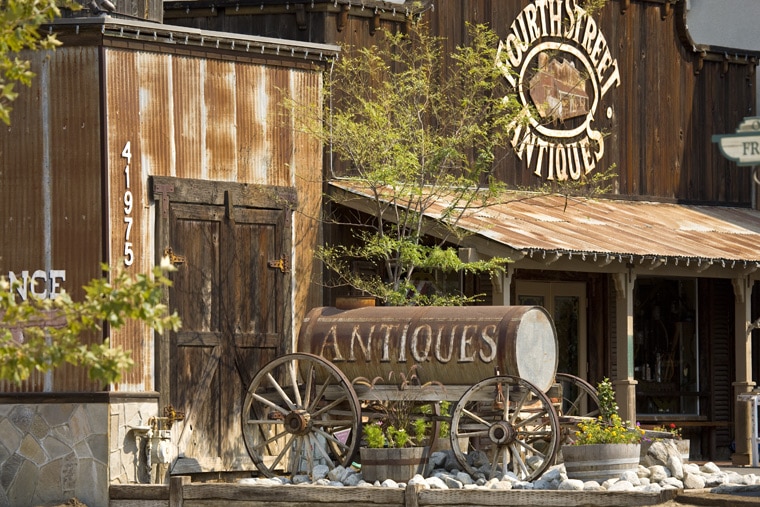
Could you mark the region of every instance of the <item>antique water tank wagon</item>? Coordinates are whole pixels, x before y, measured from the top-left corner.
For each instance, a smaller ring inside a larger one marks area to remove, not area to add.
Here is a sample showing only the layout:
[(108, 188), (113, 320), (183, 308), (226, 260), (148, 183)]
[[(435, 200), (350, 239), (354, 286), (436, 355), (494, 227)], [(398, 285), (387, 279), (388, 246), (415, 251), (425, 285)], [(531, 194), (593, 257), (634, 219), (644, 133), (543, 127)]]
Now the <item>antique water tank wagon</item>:
[[(273, 475), (283, 470), (293, 474), (308, 471), (314, 462), (349, 466), (361, 445), (362, 425), (372, 418), (366, 407), (374, 403), (409, 401), (431, 407), (426, 412), (432, 422), (447, 421), (450, 427), (448, 440), (463, 470), (477, 473), (467, 455), (474, 450), (485, 452), (490, 477), (510, 470), (526, 481), (537, 477), (553, 464), (562, 438), (562, 422), (597, 411), (596, 390), (580, 378), (557, 373), (558, 345), (554, 323), (545, 308), (534, 306), (476, 306), (472, 307), (370, 307), (346, 310), (329, 307), (314, 308), (305, 318), (297, 342), (297, 352), (277, 359), (266, 365), (253, 379), (246, 394), (242, 421), (245, 441), (252, 458), (264, 475)], [(440, 414), (439, 402), (451, 402), (449, 413)]]

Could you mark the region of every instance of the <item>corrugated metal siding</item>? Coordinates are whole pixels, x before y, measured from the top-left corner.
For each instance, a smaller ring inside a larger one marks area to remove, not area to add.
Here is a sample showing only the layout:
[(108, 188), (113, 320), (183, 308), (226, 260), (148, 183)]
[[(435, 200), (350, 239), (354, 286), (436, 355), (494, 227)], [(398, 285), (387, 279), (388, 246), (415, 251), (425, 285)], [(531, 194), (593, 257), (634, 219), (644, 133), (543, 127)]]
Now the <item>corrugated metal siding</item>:
[[(152, 215), (156, 210), (148, 198), (147, 180), (150, 175), (297, 187), (300, 206), (295, 221), (297, 243), (295, 264), (296, 280), (310, 280), (320, 275), (312, 255), (320, 235), (316, 220), (321, 202), (321, 144), (305, 134), (296, 134), (289, 113), (281, 107), (286, 96), (319, 107), (321, 76), (318, 71), (188, 56), (109, 48), (105, 50), (107, 91), (106, 96), (108, 116), (109, 212), (112, 264), (121, 262), (124, 243), (124, 208), (120, 200), (124, 193), (124, 160), (120, 155), (125, 142), (132, 141), (132, 189), (134, 197), (132, 241), (137, 260), (130, 269), (140, 272), (149, 271), (154, 255)], [(153, 360), (150, 338), (138, 330), (128, 329), (113, 336), (113, 342), (132, 350), (137, 366), (124, 377), (118, 389), (127, 391), (153, 388), (151, 376)], [(297, 284), (296, 305), (304, 308), (316, 305), (318, 293), (307, 284)]]
[[(314, 254), (317, 245), (322, 244), (322, 233), (319, 220), (322, 204), (322, 176), (323, 153), (322, 144), (306, 133), (295, 131), (289, 164), (294, 175), (294, 183), (299, 192), (298, 210), (294, 218), (295, 281), (295, 316), (304, 316), (312, 308), (322, 305), (321, 291), (322, 283), (322, 266)], [(316, 108), (321, 102), (322, 78), (320, 73), (292, 70), (290, 74), (290, 95), (305, 104), (314, 104)], [(298, 336), (302, 319), (295, 318), (293, 336)]]
[[(730, 55), (732, 62), (724, 73), (722, 55), (712, 54), (702, 63), (702, 55), (679, 37), (686, 28), (679, 12), (684, 1), (665, 14), (662, 0), (627, 2), (623, 13), (619, 2), (610, 2), (593, 16), (619, 65), (621, 86), (610, 89), (604, 100), (604, 109), (595, 114), (593, 126), (605, 135), (605, 154), (599, 163), (599, 171), (616, 165), (615, 194), (675, 198), (692, 202), (730, 203), (739, 206), (750, 205), (752, 197), (751, 173), (724, 159), (710, 138), (714, 133), (733, 133), (742, 118), (755, 113), (754, 65), (750, 62), (738, 64), (744, 55)], [(266, 2), (262, 5), (217, 5), (215, 9), (188, 9), (187, 2), (167, 1), (165, 14), (173, 23), (200, 28), (322, 42), (336, 42), (365, 47), (378, 43), (379, 34), (370, 29), (372, 8), (361, 2), (341, 0), (334, 4), (323, 2), (305, 6), (303, 30), (294, 25), (295, 10)], [(425, 11), (424, 20), (429, 21), (432, 34), (446, 38), (443, 55), (451, 54), (454, 48), (467, 42), (465, 23), (486, 23), (503, 37), (520, 13), (532, 0), (495, 1), (491, 0), (463, 0), (459, 2), (433, 2), (434, 8)], [(495, 177), (515, 187), (528, 188), (543, 184), (525, 162), (512, 155), (511, 149), (498, 155)], [(384, 26), (393, 30), (402, 28), (404, 16), (401, 5), (395, 18), (380, 3)], [(348, 8), (345, 25), (341, 11)], [(601, 113), (610, 105), (610, 116)]]
[[(649, 202), (601, 199), (569, 198), (554, 194), (540, 194), (530, 195), (514, 193), (502, 196), (500, 203), (467, 213), (457, 225), (463, 229), (530, 255), (550, 252), (565, 255), (628, 257), (657, 259), (666, 258), (683, 260), (684, 265), (702, 261), (733, 262), (760, 262), (760, 211), (744, 208), (697, 206)], [(432, 217), (439, 217), (448, 203), (444, 196), (425, 212)], [(333, 181), (332, 186), (361, 194), (360, 190), (347, 182)], [(349, 206), (357, 205), (349, 200), (345, 204)]]
[[(3, 225), (3, 240), (0, 246), (0, 273), (6, 275), (10, 270), (19, 274), (22, 270), (53, 269), (66, 270), (66, 279), (62, 286), (75, 297), (82, 297), (81, 285), (100, 274), (102, 224), (100, 167), (101, 161), (98, 53), (97, 48), (65, 47), (53, 53), (29, 53), (33, 70), (37, 75), (30, 90), (21, 89), (21, 95), (15, 104), (11, 127), (0, 131), (0, 215)], [(53, 374), (46, 388), (56, 391), (88, 391), (101, 388), (90, 381), (81, 369), (64, 366)], [(42, 375), (36, 375), (19, 387), (0, 382), (0, 392), (41, 391), (45, 387)], [(50, 168), (46, 181), (43, 168), (46, 164)], [(88, 341), (101, 337), (91, 336), (82, 339)]]

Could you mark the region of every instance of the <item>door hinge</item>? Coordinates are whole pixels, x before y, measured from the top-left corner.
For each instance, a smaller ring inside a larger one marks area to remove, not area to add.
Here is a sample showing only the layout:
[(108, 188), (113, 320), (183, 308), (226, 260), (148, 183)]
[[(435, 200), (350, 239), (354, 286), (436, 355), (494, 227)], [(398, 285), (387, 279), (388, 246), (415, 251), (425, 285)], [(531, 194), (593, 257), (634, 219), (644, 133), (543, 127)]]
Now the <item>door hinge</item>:
[(165, 248), (163, 253), (165, 258), (166, 256), (172, 265), (185, 264), (186, 260), (185, 256), (178, 255), (174, 253), (172, 247), (169, 246)]
[(284, 255), (280, 258), (275, 260), (270, 260), (267, 265), (271, 268), (278, 269), (283, 273), (288, 273), (290, 270), (289, 262)]

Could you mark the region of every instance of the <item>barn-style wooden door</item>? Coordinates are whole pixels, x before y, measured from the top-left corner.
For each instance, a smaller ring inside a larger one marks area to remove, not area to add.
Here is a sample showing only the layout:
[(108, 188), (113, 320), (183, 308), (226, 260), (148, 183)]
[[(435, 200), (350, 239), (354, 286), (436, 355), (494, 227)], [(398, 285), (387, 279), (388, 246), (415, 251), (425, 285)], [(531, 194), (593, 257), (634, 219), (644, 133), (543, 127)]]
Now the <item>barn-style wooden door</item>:
[(173, 473), (246, 470), (254, 468), (243, 443), (240, 416), (245, 387), (262, 365), (285, 352), (291, 340), (290, 267), (291, 246), (290, 215), (296, 197), (292, 189), (155, 177), (152, 183), (157, 207), (157, 237), (159, 254), (169, 256), (178, 270), (170, 275), (174, 285), (168, 291), (170, 309), (178, 312), (182, 320), (182, 330), (161, 339), (157, 362), (161, 402), (185, 414), (185, 418), (175, 426), (173, 438), (182, 457), (174, 466)]

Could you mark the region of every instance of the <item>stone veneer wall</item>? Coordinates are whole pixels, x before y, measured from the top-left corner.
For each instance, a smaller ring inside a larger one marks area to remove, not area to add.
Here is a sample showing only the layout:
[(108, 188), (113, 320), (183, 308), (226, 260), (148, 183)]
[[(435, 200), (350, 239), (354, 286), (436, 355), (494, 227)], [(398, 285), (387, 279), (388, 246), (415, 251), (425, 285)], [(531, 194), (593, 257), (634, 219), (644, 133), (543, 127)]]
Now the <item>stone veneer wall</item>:
[(99, 393), (59, 395), (51, 393), (25, 395), (1, 395), (0, 404), (0, 506), (23, 507), (65, 502), (72, 498), (76, 498), (90, 507), (107, 507), (109, 503), (108, 488), (111, 483), (135, 483), (138, 471), (136, 464), (141, 458), (140, 444), (130, 427), (144, 424), (157, 413), (157, 398), (153, 393), (128, 397), (117, 393)]

